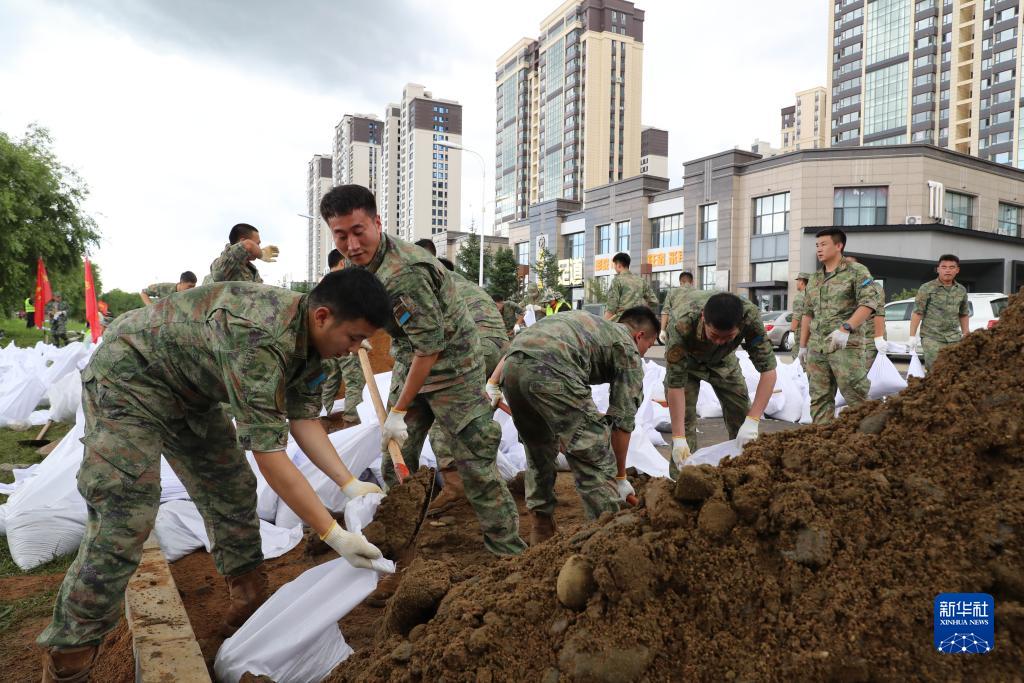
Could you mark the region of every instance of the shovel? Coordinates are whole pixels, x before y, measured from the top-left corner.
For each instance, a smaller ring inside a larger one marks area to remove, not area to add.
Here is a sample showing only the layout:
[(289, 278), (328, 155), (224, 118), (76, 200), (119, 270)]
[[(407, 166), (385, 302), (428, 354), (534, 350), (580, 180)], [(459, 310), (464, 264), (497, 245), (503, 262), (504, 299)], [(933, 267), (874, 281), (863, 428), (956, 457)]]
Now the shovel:
[[(365, 381), (369, 390), (370, 397), (381, 426), (386, 421), (387, 415), (372, 370), (367, 352), (364, 348), (360, 347), (358, 351), (358, 356)], [(400, 485), (410, 474), (401, 452), (400, 448), (394, 440), (389, 440), (387, 446)]]
[(43, 438), (45, 434), (53, 423), (52, 419), (47, 421), (37, 435), (35, 439), (26, 439), (17, 441), (19, 445), (37, 448), (49, 444), (51, 440)]

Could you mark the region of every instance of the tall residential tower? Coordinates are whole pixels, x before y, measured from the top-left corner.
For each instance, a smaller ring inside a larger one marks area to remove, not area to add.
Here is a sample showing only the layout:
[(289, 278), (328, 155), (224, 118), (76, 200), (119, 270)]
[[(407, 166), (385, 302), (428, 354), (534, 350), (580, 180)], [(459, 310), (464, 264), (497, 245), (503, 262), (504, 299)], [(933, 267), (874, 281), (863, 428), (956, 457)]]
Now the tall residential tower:
[(307, 282), (316, 283), (327, 269), (327, 254), (334, 248), (330, 231), (320, 215), (319, 207), (321, 199), (332, 187), (332, 158), (328, 155), (314, 155), (308, 165), (307, 178)]
[(380, 178), (382, 122), (374, 116), (345, 114), (335, 128), (333, 168), (335, 184), (358, 184), (367, 187), (376, 194)]

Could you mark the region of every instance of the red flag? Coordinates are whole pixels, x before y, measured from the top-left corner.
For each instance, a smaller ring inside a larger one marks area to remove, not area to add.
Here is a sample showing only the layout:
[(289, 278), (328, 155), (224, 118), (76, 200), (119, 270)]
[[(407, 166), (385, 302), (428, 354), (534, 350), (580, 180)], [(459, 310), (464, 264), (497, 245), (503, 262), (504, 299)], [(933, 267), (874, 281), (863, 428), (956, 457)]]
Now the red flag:
[(42, 329), (45, 318), (45, 306), (52, 298), (52, 291), (43, 260), (40, 256), (37, 263), (37, 281), (35, 291), (35, 325), (37, 329)]
[(96, 294), (94, 288), (93, 278), (90, 261), (85, 258), (84, 265), (84, 289), (86, 313), (86, 319), (89, 325), (94, 344), (99, 338), (101, 333)]

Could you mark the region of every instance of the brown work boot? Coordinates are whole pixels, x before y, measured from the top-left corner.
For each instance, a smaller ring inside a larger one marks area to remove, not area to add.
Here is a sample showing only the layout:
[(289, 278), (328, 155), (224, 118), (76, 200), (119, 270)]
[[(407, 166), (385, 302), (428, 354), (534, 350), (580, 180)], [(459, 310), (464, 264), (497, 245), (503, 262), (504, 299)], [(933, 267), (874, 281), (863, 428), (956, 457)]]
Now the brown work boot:
[(65, 649), (49, 648), (43, 654), (42, 683), (82, 683), (89, 680), (90, 673), (96, 661), (99, 651), (99, 646), (84, 646)]
[(531, 511), (530, 515), (532, 523), (529, 539), (529, 545), (532, 547), (547, 540), (553, 536), (557, 529), (553, 516), (541, 513)]
[(436, 516), (448, 510), (465, 498), (465, 489), (456, 468), (446, 468), (441, 470), (443, 485), (441, 493), (431, 501), (426, 510), (426, 516)]
[(225, 638), (234, 634), (245, 622), (266, 600), (268, 581), (262, 565), (239, 576), (225, 577), (225, 581), (228, 587), (230, 603), (223, 622), (222, 633)]

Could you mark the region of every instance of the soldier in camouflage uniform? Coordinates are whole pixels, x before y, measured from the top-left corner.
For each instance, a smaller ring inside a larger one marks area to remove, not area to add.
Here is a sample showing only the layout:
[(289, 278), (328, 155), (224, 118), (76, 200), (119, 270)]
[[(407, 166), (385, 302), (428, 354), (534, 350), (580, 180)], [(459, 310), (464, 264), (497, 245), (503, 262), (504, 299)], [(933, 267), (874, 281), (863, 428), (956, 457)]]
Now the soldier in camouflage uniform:
[(629, 270), (631, 261), (628, 254), (621, 252), (613, 256), (613, 262), (616, 273), (609, 288), (605, 309), (604, 318), (615, 321), (626, 310), (635, 306), (644, 305), (653, 311), (657, 311), (658, 303), (657, 295), (653, 291), (647, 281), (636, 275)]
[[(249, 449), (272, 488), (336, 551), (356, 566), (365, 567), (381, 553), (360, 535), (342, 531), (285, 453), (289, 430), (308, 457), (351, 498), (381, 489), (355, 479), (345, 468), (316, 417), (320, 406), (321, 358), (348, 352), (382, 325), (388, 316), (388, 298), (380, 282), (365, 272), (334, 273), (307, 295), (252, 283), (223, 283), (190, 290), (118, 317), (82, 374), (86, 448), (77, 483), (89, 511), (85, 534), (77, 556), (67, 572), (57, 598), (52, 620), (37, 641), (47, 649), (43, 680), (86, 680), (103, 638), (120, 620), (124, 590), (140, 559), (142, 547), (153, 528), (160, 500), (160, 455), (165, 456), (201, 512), (213, 544), (212, 556), (230, 591), (230, 605), (225, 616), (226, 634), (238, 628), (265, 598), (266, 586), (256, 505), (256, 480), (243, 451)], [(227, 403), (238, 430), (221, 404)]]
[(794, 342), (791, 351), (793, 357), (796, 358), (799, 350), (800, 331), (806, 294), (806, 287), (811, 275), (806, 272), (799, 272), (796, 278), (797, 288), (797, 293), (794, 297), (791, 309), (792, 316), (790, 329)]
[(254, 226), (242, 223), (234, 225), (229, 234), (229, 243), (218, 257), (211, 263), (210, 272), (204, 280), (204, 285), (216, 282), (237, 281), (263, 283), (258, 271), (251, 261), (258, 259), (268, 262), (274, 262), (279, 252), (278, 247), (270, 245), (262, 249), (259, 231)]
[[(643, 397), (643, 356), (656, 339), (661, 327), (651, 310), (639, 307), (623, 312), (620, 323), (609, 322), (584, 311), (573, 311), (546, 318), (520, 333), (513, 342), (508, 355), (488, 380), (496, 397), (500, 381), (527, 455), (526, 498), (533, 522), (530, 545), (547, 540), (554, 532), (556, 457), (560, 451), (566, 454), (587, 518), (594, 519), (604, 512), (615, 512), (633, 489), (626, 478), (625, 461), (635, 416)], [(601, 416), (593, 402), (590, 385), (610, 383), (608, 410)]]
[[(330, 414), (343, 381), (345, 386), (345, 403), (341, 418), (341, 430), (361, 423), (357, 408), (361, 404), (365, 381), (358, 355), (352, 354), (338, 358), (325, 359), (324, 364), (326, 375), (323, 387), (322, 398), (325, 410)], [(343, 257), (335, 248), (328, 255), (329, 272), (335, 272), (344, 269)], [(337, 426), (330, 417), (332, 427)]]
[(53, 294), (53, 299), (47, 303), (44, 310), (46, 318), (50, 321), (50, 331), (53, 343), (58, 347), (62, 347), (68, 343), (67, 332), (67, 319), (69, 310), (67, 304), (63, 302), (61, 293), (55, 291)]
[(150, 305), (153, 303), (152, 299), (165, 298), (171, 294), (187, 290), (196, 286), (197, 280), (195, 274), (190, 271), (185, 271), (180, 275), (179, 282), (175, 283), (155, 283), (150, 285), (139, 293), (144, 305)]
[(661, 323), (662, 329), (659, 338), (662, 344), (667, 343), (668, 328), (675, 323), (670, 318), (673, 307), (681, 307), (690, 295), (694, 293), (693, 281), (693, 274), (687, 271), (682, 271), (678, 278), (679, 286), (668, 290), (662, 305), (661, 314)]
[(923, 346), (924, 364), (929, 371), (941, 349), (958, 341), (970, 333), (969, 322), (970, 311), (968, 294), (964, 286), (955, 281), (960, 269), (958, 256), (946, 253), (940, 257), (937, 267), (938, 277), (922, 285), (917, 292), (910, 328), (910, 349), (915, 352)]
[(517, 331), (517, 327), (521, 326), (523, 323), (524, 310), (515, 301), (507, 300), (500, 294), (494, 294), (492, 299), (497, 307), (504, 323), (507, 335), (511, 338)]
[[(875, 280), (872, 285), (881, 304), (859, 328), (862, 339), (861, 343), (865, 356), (865, 368), (870, 371), (879, 353), (887, 353), (887, 343), (885, 339), (885, 318), (884, 309), (885, 295), (883, 285)], [(848, 263), (859, 263), (855, 257), (849, 256), (845, 258)]]
[(522, 301), (520, 302), (520, 306), (524, 309), (529, 306), (543, 306), (544, 303), (543, 294), (536, 283), (530, 283), (527, 287)]
[[(766, 335), (759, 310), (753, 303), (729, 293), (694, 292), (674, 314), (675, 324), (669, 329), (666, 362), (665, 388), (673, 429), (673, 447), (670, 465), (670, 477), (677, 478), (679, 470), (697, 447), (696, 436), (697, 415), (696, 406), (702, 380), (710, 384), (721, 404), (728, 435), (745, 443), (757, 436), (758, 424), (774, 389), (776, 361), (772, 344)], [(741, 345), (747, 351), (754, 366), (761, 374), (753, 405), (750, 400), (746, 384), (735, 351)]]
[(861, 327), (873, 313), (884, 306), (869, 270), (859, 263), (846, 262), (843, 253), (846, 243), (846, 234), (837, 228), (829, 228), (816, 234), (816, 255), (823, 268), (813, 274), (807, 287), (802, 323), (799, 357), (807, 369), (813, 421), (817, 424), (829, 423), (835, 416), (835, 396), (838, 387), (851, 407), (867, 400), (869, 387)]
[(395, 481), (386, 446), (392, 438), (401, 446), (406, 465), (417, 470), (420, 452), (430, 427), (437, 422), (446, 433), (461, 481), (480, 522), (486, 549), (497, 555), (515, 555), (526, 549), (518, 533), (518, 516), (514, 501), (498, 473), (496, 461), (500, 430), (484, 392), (485, 377), (478, 333), (457, 292), (453, 275), (423, 249), (383, 233), (373, 193), (359, 185), (340, 185), (328, 192), (321, 201), (320, 212), (332, 231), (336, 246), (348, 262), (374, 272), (387, 288), (393, 310), (386, 329), (393, 339), (392, 352), (396, 361), (389, 398), (390, 412), (381, 427), (385, 477)]

